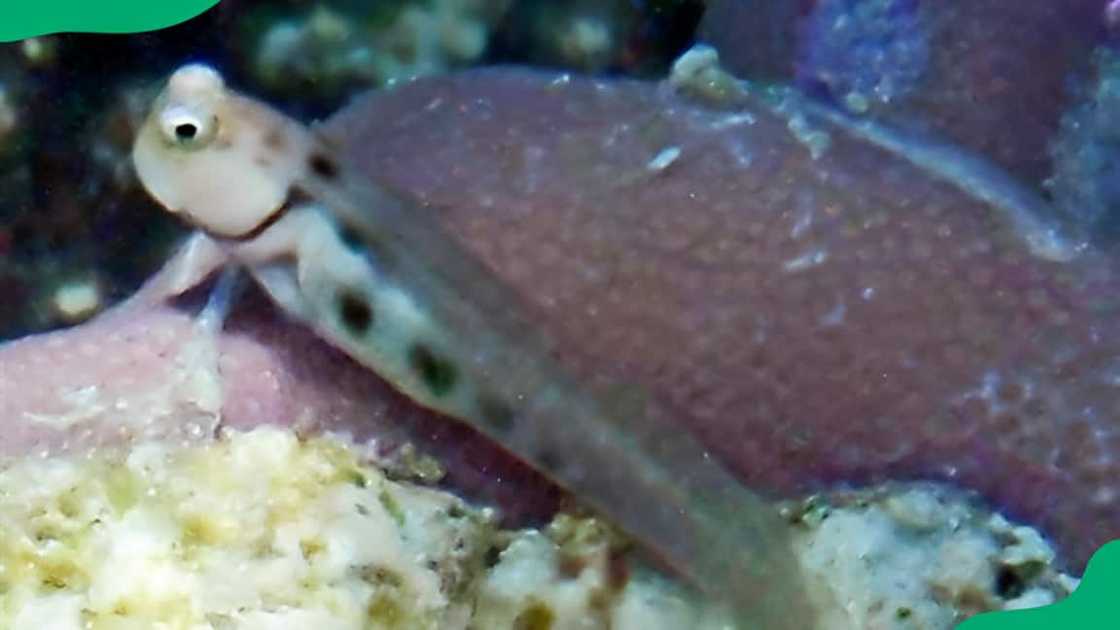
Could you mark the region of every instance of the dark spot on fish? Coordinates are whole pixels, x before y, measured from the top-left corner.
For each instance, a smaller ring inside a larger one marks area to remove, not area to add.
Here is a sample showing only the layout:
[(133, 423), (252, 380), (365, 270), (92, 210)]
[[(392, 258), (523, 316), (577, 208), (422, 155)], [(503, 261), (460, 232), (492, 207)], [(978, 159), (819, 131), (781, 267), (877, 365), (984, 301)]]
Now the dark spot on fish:
[(309, 166), (314, 173), (326, 179), (333, 179), (337, 177), (338, 173), (338, 167), (336, 163), (324, 155), (319, 153), (313, 153), (310, 157), (308, 162)]
[(272, 161), (265, 156), (256, 156), (254, 159), (254, 163), (259, 166), (263, 167), (268, 168), (272, 166)]
[(352, 250), (362, 250), (364, 246), (364, 242), (356, 229), (346, 225), (342, 225), (339, 229), (339, 238), (346, 246)]
[(418, 374), (433, 395), (441, 398), (454, 388), (458, 378), (456, 366), (450, 361), (437, 355), (427, 346), (421, 343), (416, 343), (410, 348), (408, 357), (410, 365)]
[(300, 186), (293, 185), (289, 187), (287, 196), (284, 204), (286, 207), (290, 207), (307, 203), (313, 200), (312, 195)]
[(311, 202), (316, 199), (301, 186), (292, 185), (288, 187), (288, 196), (284, 198), (283, 203), (284, 207), (293, 207)]
[(368, 228), (356, 226), (345, 221), (339, 221), (338, 237), (350, 250), (362, 255), (368, 256), (377, 268), (390, 271), (394, 266), (397, 259), (391, 249), (386, 246), (386, 241), (378, 234), (372, 234)]
[(477, 403), (482, 420), (488, 425), (501, 433), (507, 433), (513, 428), (515, 416), (513, 409), (500, 399), (492, 395), (484, 394), (479, 397)]
[(337, 295), (337, 304), (340, 320), (352, 334), (359, 335), (366, 334), (373, 322), (373, 311), (367, 300), (358, 292), (348, 289), (344, 289)]

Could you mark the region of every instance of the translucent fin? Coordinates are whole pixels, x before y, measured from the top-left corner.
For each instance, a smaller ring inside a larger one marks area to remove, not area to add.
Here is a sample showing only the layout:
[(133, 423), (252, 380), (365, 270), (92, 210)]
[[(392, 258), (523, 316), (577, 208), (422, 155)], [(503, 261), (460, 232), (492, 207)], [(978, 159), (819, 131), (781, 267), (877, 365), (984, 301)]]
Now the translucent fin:
[(206, 304), (200, 312), (196, 321), (199, 326), (208, 333), (216, 334), (220, 332), (223, 327), (231, 309), (233, 303), (236, 299), (243, 284), (242, 271), (238, 266), (230, 265), (223, 270), (209, 296)]
[[(520, 300), (433, 219), (431, 210), (404, 202), (403, 198), (345, 171), (328, 183), (313, 177), (299, 183), (346, 228), (361, 239), (390, 283), (405, 288), (437, 326), (454, 338), (455, 365), (465, 366), (476, 390), (488, 392), (507, 407), (500, 412), (450, 408), (418, 392), (405, 392), (422, 403), (466, 421), (566, 488), (624, 530), (710, 596), (730, 608), (739, 627), (772, 630), (808, 630), (816, 624), (786, 527), (772, 507), (731, 476), (681, 425), (636, 412), (615, 412), (581, 386), (553, 358), (553, 341), (542, 335), (518, 309)], [(334, 338), (352, 357), (377, 371), (377, 354), (340, 334)]]

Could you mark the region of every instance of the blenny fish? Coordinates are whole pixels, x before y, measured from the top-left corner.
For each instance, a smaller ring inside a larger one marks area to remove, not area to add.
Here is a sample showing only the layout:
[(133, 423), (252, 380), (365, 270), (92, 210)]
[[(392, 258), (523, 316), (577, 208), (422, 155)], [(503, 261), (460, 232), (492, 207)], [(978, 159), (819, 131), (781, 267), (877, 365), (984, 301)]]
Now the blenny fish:
[[(683, 428), (655, 424), (636, 410), (619, 411), (583, 386), (554, 359), (550, 340), (536, 331), (519, 309), (517, 297), (439, 227), (423, 207), (376, 185), (343, 162), (322, 135), (261, 103), (227, 89), (221, 76), (209, 66), (187, 65), (173, 73), (136, 138), (132, 157), (141, 182), (158, 202), (199, 229), (189, 247), (220, 251), (222, 260), (244, 268), (287, 315), (303, 323), (417, 403), (471, 425), (573, 493), (710, 596), (727, 605), (740, 625), (778, 629), (811, 628), (814, 621), (783, 524), (776, 512), (719, 465)], [(183, 290), (205, 275), (204, 271), (185, 269)], [(187, 254), (176, 258), (184, 267), (197, 266), (201, 258)]]

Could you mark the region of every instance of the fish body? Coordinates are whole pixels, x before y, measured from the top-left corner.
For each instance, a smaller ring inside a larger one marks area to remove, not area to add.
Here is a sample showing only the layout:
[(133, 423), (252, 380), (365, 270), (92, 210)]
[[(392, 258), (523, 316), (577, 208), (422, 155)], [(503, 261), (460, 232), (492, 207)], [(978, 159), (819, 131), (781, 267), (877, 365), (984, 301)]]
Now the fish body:
[(348, 169), (316, 132), (256, 101), (229, 90), (213, 69), (193, 64), (176, 71), (157, 100), (134, 145), (133, 159), (142, 183), (160, 203), (200, 229), (232, 261), (244, 267), (281, 308), (418, 403), (473, 426), (581, 498), (703, 590), (728, 606), (742, 627), (812, 628), (812, 616), (784, 526), (774, 511), (729, 474), (682, 428), (655, 424), (639, 413), (615, 411), (580, 386), (553, 358), (549, 340), (534, 329), (517, 308), (518, 299), (436, 224), (424, 210)]

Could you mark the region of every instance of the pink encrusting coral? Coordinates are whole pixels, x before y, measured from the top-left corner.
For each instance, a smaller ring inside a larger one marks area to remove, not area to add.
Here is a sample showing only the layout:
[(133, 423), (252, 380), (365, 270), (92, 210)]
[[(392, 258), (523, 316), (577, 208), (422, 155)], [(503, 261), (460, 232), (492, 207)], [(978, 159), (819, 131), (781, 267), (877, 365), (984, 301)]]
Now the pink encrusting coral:
[(421, 82), (356, 102), (325, 127), (372, 178), (416, 195), (531, 304), (544, 327), (565, 342), (570, 361), (592, 375), (641, 384), (755, 487), (788, 494), (845, 482), (917, 477), (945, 479), (977, 490), (1012, 513), (1041, 524), (1077, 564), (1120, 531), (1120, 434), (1120, 336), (1115, 259), (1087, 251), (1066, 262), (1038, 256), (1009, 218), (1024, 209), (991, 206), (897, 157), (820, 123), (776, 115), (756, 101), (733, 111), (708, 110), (653, 84), (597, 81), (492, 70)]
[(0, 346), (0, 458), (28, 453), (84, 452), (93, 448), (110, 447), (140, 439), (207, 440), (219, 425), (244, 429), (263, 424), (291, 425), (301, 432), (334, 431), (368, 444), (370, 457), (393, 456), (401, 444), (409, 443), (442, 459), (452, 486), (505, 507), (512, 521), (548, 516), (559, 498), (557, 490), (511, 457), (466, 428), (413, 405), (384, 383), (301, 327), (285, 321), (260, 295), (248, 293), (217, 336), (196, 325), (197, 299), (176, 308), (146, 290), (140, 296), (93, 321), (67, 330), (26, 338)]

